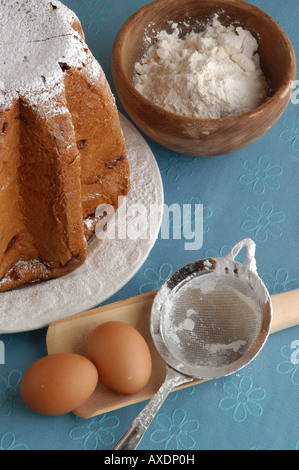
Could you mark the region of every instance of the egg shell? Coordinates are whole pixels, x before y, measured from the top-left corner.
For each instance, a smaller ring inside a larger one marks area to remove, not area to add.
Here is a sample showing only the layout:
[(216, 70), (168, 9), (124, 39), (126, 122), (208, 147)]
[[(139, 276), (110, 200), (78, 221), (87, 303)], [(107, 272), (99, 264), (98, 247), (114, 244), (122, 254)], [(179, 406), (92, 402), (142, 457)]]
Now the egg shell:
[(98, 382), (98, 375), (97, 370), (93, 363), (86, 358), (80, 355), (68, 353), (57, 353), (39, 359), (28, 368), (23, 377), (20, 390), (23, 401), (31, 410), (41, 415), (54, 416), (65, 414), (74, 410), (85, 402), (93, 393)]
[(88, 339), (87, 352), (88, 358), (94, 363), (97, 368), (99, 376), (99, 380), (105, 385), (114, 391), (125, 394), (132, 394), (137, 392), (144, 388), (148, 382), (151, 375), (152, 367), (152, 362), (150, 350), (145, 340), (138, 330), (126, 323), (118, 321), (109, 321), (102, 324), (95, 328)]

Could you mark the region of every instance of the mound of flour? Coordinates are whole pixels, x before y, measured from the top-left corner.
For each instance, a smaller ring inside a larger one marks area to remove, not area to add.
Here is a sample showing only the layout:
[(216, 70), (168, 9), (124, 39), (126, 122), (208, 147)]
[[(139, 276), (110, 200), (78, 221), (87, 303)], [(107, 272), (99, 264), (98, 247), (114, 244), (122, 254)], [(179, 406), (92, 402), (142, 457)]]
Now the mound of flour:
[(139, 62), (135, 64), (134, 84), (137, 90), (149, 100), (169, 111), (182, 115), (199, 118), (221, 118), (245, 113), (255, 108), (267, 99), (268, 85), (261, 69), (257, 42), (250, 32), (241, 27), (223, 26), (215, 15), (213, 21), (203, 32), (197, 33), (192, 31), (184, 38), (179, 38), (179, 28), (177, 24), (172, 23), (172, 32), (161, 31), (157, 36), (156, 40)]

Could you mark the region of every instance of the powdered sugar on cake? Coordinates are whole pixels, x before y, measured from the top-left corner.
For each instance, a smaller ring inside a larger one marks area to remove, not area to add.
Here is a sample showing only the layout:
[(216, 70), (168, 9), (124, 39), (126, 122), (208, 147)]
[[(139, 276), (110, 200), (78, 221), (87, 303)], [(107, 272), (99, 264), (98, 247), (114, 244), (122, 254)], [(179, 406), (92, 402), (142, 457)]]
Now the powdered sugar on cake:
[(71, 67), (89, 67), (89, 73), (98, 78), (101, 69), (99, 64), (95, 61), (88, 60), (91, 54), (82, 37), (73, 27), (77, 20), (73, 12), (57, 0), (50, 1), (46, 0), (0, 0), (0, 43), (1, 47), (0, 70), (0, 80), (4, 85), (4, 99), (0, 103), (0, 109), (2, 104), (6, 107), (15, 98), (21, 96), (31, 104), (46, 102), (48, 110), (56, 114), (68, 111), (62, 106), (58, 106), (51, 99), (63, 92), (63, 82), (61, 78), (65, 70)]

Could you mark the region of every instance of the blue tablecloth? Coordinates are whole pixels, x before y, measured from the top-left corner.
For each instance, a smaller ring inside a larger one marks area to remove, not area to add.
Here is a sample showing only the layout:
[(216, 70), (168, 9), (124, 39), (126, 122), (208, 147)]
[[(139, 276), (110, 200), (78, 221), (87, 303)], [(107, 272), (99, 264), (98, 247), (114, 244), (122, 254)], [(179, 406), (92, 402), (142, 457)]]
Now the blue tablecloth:
[[(159, 237), (147, 260), (137, 273), (108, 303), (157, 289), (174, 270), (191, 261), (209, 256), (222, 256), (239, 240), (249, 237), (255, 240), (258, 271), (272, 294), (299, 288), (299, 95), (298, 91), (279, 122), (260, 140), (247, 148), (230, 155), (213, 158), (193, 158), (170, 151), (146, 138), (156, 158), (163, 180), (166, 204), (196, 202), (204, 205), (204, 235), (202, 248), (197, 251), (186, 251), (182, 240), (165, 240)], [(299, 450), (299, 367), (291, 359), (291, 344), (299, 339), (299, 327), (294, 327), (270, 336), (266, 345), (256, 360), (236, 374), (172, 393), (165, 402), (140, 445), (139, 449), (164, 450), (239, 449), (282, 449)], [(5, 364), (0, 364), (0, 450), (110, 449), (142, 408), (144, 402), (83, 421), (72, 414), (59, 417), (43, 417), (35, 414), (25, 407), (20, 398), (20, 381), (28, 365), (47, 353), (45, 340), (47, 329), (0, 336), (1, 343), (5, 350)], [(114, 93), (110, 64), (113, 42), (120, 27), (133, 12), (149, 2), (145, 0), (65, 0), (66, 5), (73, 9), (80, 18), (91, 50), (102, 65)], [(250, 0), (273, 17), (287, 33), (299, 58), (299, 2), (295, 0)], [(118, 100), (119, 110), (123, 110)]]

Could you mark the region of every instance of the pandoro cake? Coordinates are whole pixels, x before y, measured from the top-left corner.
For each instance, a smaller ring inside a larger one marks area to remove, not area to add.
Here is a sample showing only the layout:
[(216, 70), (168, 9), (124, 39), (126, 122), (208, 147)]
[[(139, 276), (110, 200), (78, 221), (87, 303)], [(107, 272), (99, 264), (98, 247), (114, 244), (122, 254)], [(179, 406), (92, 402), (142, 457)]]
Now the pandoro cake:
[(0, 42), (1, 46), (0, 67), (0, 292), (34, 282), (42, 281), (61, 276), (74, 270), (84, 263), (88, 250), (88, 241), (92, 237), (97, 221), (94, 210), (104, 203), (117, 210), (120, 199), (128, 194), (130, 185), (129, 166), (115, 101), (103, 71), (86, 44), (80, 22), (74, 13), (57, 0), (0, 0)]

